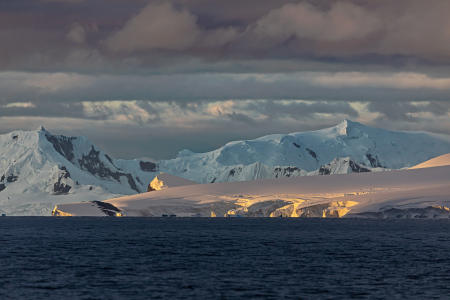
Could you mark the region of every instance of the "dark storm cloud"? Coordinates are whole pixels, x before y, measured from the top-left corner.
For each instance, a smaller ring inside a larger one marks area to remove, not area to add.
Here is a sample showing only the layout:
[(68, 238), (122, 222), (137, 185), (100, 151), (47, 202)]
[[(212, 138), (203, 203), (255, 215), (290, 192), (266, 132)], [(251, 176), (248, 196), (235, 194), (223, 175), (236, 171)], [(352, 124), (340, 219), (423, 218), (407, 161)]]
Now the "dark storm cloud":
[[(100, 72), (131, 72), (133, 67), (150, 68), (161, 63), (161, 57), (192, 57), (207, 61), (238, 60), (267, 59), (286, 58), (325, 61), (332, 64), (358, 55), (359, 61), (353, 68), (359, 70), (376, 59), (389, 68), (398, 57), (404, 57), (404, 67), (410, 63), (431, 64), (435, 62), (448, 65), (450, 61), (450, 20), (448, 16), (450, 2), (443, 0), (428, 2), (418, 0), (388, 1), (278, 1), (218, 1), (196, 0), (192, 1), (96, 0), (87, 1), (73, 0), (17, 0), (13, 1), (2, 1), (0, 9), (0, 37), (3, 42), (0, 51), (0, 65), (3, 69), (16, 70), (46, 70)], [(77, 50), (93, 53), (101, 60), (98, 64), (84, 63), (86, 56), (76, 57)], [(173, 64), (175, 60), (167, 59), (164, 64)]]

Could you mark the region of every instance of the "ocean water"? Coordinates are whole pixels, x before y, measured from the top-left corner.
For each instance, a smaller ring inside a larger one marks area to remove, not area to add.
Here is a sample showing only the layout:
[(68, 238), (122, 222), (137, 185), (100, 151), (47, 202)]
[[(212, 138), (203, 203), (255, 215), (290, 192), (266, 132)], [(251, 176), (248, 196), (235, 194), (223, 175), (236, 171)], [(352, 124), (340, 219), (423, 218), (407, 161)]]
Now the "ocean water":
[(176, 298), (221, 299), (258, 298), (270, 299), (389, 298), (415, 298), (419, 299), (450, 298), (450, 220), (405, 220), (261, 219), (229, 218), (225, 219), (179, 218), (62, 218), (40, 217), (1, 217), (0, 222), (0, 299), (172, 299)]

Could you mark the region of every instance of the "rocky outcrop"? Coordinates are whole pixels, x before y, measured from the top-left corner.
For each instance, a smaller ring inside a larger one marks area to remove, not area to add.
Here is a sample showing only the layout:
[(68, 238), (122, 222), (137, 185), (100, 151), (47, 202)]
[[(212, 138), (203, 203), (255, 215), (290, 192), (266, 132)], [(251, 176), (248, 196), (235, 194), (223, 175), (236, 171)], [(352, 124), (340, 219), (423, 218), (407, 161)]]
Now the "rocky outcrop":
[(275, 167), (273, 173), (275, 178), (290, 177), (301, 176), (303, 171), (300, 168), (289, 166), (285, 167)]
[(18, 179), (18, 175), (13, 175), (15, 174), (11, 173), (7, 175), (5, 175), (5, 174), (0, 177), (0, 192), (6, 189), (7, 185), (17, 181)]
[(115, 181), (120, 182), (120, 177), (124, 176), (127, 180), (130, 187), (132, 189), (139, 193), (140, 191), (137, 186), (132, 175), (131, 174), (118, 171), (113, 171), (105, 165), (103, 161), (99, 157), (100, 151), (95, 150), (94, 146), (92, 146), (90, 151), (87, 155), (83, 155), (81, 159), (77, 160), (79, 164), (82, 169), (87, 171), (96, 176), (103, 178), (107, 178), (117, 180)]
[(53, 194), (56, 195), (60, 195), (67, 194), (71, 190), (72, 186), (67, 183), (67, 179), (70, 178), (70, 174), (67, 169), (67, 168), (63, 166), (58, 168), (60, 168), (60, 173), (59, 173), (57, 182), (54, 183), (53, 188)]
[(154, 177), (154, 178), (149, 184), (146, 192), (162, 190), (167, 188), (180, 186), (191, 185), (197, 184), (197, 183), (180, 177), (165, 173), (161, 173)]
[(140, 160), (139, 165), (142, 171), (149, 172), (156, 172), (158, 171), (158, 167), (156, 163), (145, 161), (141, 161)]
[(121, 212), (122, 211), (110, 203), (99, 201), (93, 201), (91, 202), (95, 204), (108, 216), (122, 216)]
[(356, 173), (371, 172), (372, 169), (361, 164), (359, 164), (347, 157), (348, 158), (337, 158), (328, 164), (322, 166), (315, 172), (311, 172), (310, 175), (321, 175), (342, 174)]
[(380, 162), (377, 155), (373, 155), (369, 153), (367, 153), (366, 156), (369, 161), (371, 166), (375, 168), (384, 168)]

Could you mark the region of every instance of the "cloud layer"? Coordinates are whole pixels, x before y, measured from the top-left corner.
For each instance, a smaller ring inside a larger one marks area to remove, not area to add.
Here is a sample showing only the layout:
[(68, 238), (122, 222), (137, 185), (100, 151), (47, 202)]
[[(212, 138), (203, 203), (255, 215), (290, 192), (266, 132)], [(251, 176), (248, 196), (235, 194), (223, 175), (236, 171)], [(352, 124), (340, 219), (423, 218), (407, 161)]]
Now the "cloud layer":
[[(344, 117), (397, 129), (410, 129), (449, 133), (450, 59), (450, 2), (446, 0), (425, 1), (419, 0), (376, 1), (366, 0), (259, 0), (233, 1), (207, 0), (17, 0), (3, 2), (0, 15), (0, 132), (16, 128), (34, 128), (40, 123), (65, 133), (88, 135), (120, 156), (132, 156), (137, 153), (142, 156), (169, 157), (182, 148), (204, 151), (232, 139), (246, 138), (274, 132), (306, 130), (332, 125)], [(118, 131), (128, 138), (131, 151), (115, 141)]]

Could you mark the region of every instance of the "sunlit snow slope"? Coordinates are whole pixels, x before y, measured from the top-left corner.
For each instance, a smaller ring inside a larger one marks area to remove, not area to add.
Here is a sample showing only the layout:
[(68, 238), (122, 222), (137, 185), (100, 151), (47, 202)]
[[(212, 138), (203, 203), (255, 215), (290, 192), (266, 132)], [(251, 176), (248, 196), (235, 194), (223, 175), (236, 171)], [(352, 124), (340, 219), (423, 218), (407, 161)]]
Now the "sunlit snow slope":
[(419, 164), (412, 167), (409, 169), (415, 169), (433, 167), (442, 166), (446, 166), (450, 165), (450, 153), (448, 153), (431, 159)]

